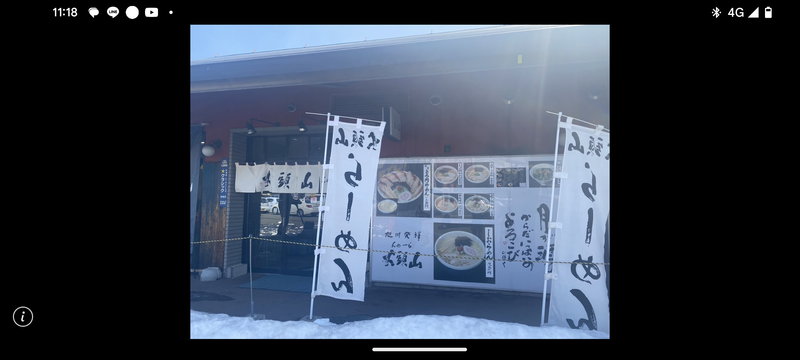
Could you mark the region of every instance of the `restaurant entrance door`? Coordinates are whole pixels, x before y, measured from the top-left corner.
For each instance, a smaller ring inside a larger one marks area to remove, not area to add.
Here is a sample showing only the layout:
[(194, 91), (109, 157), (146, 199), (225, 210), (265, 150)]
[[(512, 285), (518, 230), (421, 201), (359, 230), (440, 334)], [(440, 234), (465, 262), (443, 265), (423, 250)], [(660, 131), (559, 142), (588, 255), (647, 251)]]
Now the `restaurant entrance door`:
[[(314, 252), (316, 241), (320, 194), (301, 193), (285, 194), (260, 193), (246, 194), (245, 216), (243, 236), (252, 235), (259, 238), (252, 241), (252, 272), (260, 272), (313, 277)], [(247, 161), (251, 163), (290, 164), (313, 164), (322, 163), (324, 155), (324, 135), (313, 135), (248, 137)], [(250, 263), (249, 246), (243, 250), (242, 263)]]

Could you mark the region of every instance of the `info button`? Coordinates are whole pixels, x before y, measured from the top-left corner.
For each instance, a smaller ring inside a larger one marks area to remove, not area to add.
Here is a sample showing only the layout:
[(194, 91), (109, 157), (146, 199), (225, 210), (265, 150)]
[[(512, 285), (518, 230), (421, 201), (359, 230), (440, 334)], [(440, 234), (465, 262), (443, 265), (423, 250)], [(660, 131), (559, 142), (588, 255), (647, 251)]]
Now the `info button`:
[(33, 318), (33, 314), (29, 307), (21, 306), (14, 310), (13, 319), (16, 325), (20, 327), (27, 327), (32, 322)]
[(145, 8), (145, 17), (157, 17), (158, 15), (158, 8)]

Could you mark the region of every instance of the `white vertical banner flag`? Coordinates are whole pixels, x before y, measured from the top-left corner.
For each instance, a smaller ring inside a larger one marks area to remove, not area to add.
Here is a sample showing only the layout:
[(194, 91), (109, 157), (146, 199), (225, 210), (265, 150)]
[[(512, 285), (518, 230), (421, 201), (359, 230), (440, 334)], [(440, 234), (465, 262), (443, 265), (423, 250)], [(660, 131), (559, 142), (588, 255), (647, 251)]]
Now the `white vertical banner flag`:
[(570, 264), (553, 263), (553, 270), (549, 318), (549, 324), (577, 329), (594, 330), (609, 333), (609, 314), (605, 267), (593, 263), (605, 263), (604, 246), (608, 240), (609, 198), (609, 147), (610, 133), (601, 131), (602, 127), (596, 129), (573, 125), (568, 121), (567, 125), (559, 124), (566, 129), (566, 141), (563, 158), (562, 172), (566, 173), (566, 178), (561, 179), (560, 203), (556, 222), (561, 223), (561, 227), (556, 234), (557, 242), (553, 255), (553, 262), (569, 262)]
[(366, 266), (370, 233), (370, 221), (372, 213), (372, 202), (377, 180), (377, 169), (384, 126), (384, 121), (378, 126), (366, 125), (359, 119), (357, 124), (339, 122), (336, 116), (332, 124), (333, 137), (328, 175), (326, 202), (328, 210), (324, 210), (325, 222), (321, 236), (321, 247), (319, 251), (319, 267), (316, 286), (316, 295), (324, 295), (340, 299), (364, 301)]

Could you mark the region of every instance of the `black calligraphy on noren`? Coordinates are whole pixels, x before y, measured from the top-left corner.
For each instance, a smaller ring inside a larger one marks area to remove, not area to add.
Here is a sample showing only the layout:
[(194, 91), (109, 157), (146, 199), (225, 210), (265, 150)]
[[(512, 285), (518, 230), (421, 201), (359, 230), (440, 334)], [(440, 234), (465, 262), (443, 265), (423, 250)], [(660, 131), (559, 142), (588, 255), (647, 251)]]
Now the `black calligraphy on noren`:
[[(354, 176), (356, 181), (361, 181), (362, 178), (361, 173), (361, 167), (360, 163), (356, 160), (355, 160), (357, 164), (356, 171), (354, 172), (345, 172), (345, 179), (349, 185), (353, 187), (357, 187), (359, 185), (353, 180)], [(353, 159), (354, 159), (354, 157), (353, 153), (348, 154), (348, 158)]]
[(337, 235), (335, 239), (335, 247), (342, 251), (350, 253), (349, 250), (345, 250), (339, 246), (340, 239), (344, 241), (344, 248), (356, 249), (357, 245), (356, 241), (351, 235), (351, 230), (346, 234), (344, 234), (343, 230), (340, 230), (340, 235)]
[[(279, 188), (283, 188), (290, 189), (289, 185), (291, 176), (291, 173), (286, 173), (282, 172), (279, 174), (278, 181), (278, 186)], [(285, 177), (284, 179), (284, 175), (285, 173)]]
[[(587, 276), (594, 280), (598, 280), (601, 276), (599, 267), (593, 263), (593, 256), (590, 256), (585, 260), (582, 259), (580, 253), (577, 260), (573, 260), (571, 267), (571, 272), (574, 277), (579, 280), (591, 284), (591, 282), (587, 280), (584, 280)], [(582, 266), (584, 273), (583, 277), (579, 277), (577, 270), (577, 264)]]
[(310, 188), (314, 187), (313, 186), (313, 182), (310, 182), (308, 181), (311, 175), (311, 172), (307, 172), (305, 176), (304, 180), (301, 184), (301, 189)]
[[(592, 184), (584, 183), (581, 186), (584, 195), (592, 201), (594, 201), (594, 197), (591, 195), (596, 195), (596, 177), (593, 172), (591, 172), (590, 166), (588, 162), (586, 162), (585, 165), (586, 168), (589, 169), (592, 174)], [(589, 191), (591, 188), (591, 194)]]
[(346, 292), (352, 294), (353, 292), (353, 283), (351, 275), (349, 269), (344, 261), (340, 258), (334, 259), (334, 263), (339, 266), (343, 273), (345, 277), (345, 279), (339, 282), (338, 286), (333, 282), (331, 282), (331, 286), (333, 287), (334, 291), (338, 292), (342, 286), (346, 286)]
[(588, 319), (582, 318), (578, 320), (578, 326), (575, 325), (572, 319), (565, 319), (571, 329), (579, 329), (586, 325), (589, 330), (597, 330), (597, 323), (595, 313), (591, 304), (585, 294), (581, 290), (577, 289), (573, 289), (569, 292), (574, 295), (583, 306), (587, 314)]
[(271, 173), (272, 172), (268, 171), (265, 177), (262, 177), (262, 180), (265, 181), (265, 187), (269, 187), (271, 183), (270, 177)]

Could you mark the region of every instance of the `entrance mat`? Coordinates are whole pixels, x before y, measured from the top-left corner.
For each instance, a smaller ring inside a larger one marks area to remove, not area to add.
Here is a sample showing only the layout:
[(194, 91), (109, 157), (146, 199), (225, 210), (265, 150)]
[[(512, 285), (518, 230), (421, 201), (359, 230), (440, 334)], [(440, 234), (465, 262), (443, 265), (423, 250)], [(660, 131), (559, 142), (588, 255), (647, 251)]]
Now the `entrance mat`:
[[(256, 289), (296, 292), (311, 293), (312, 285), (312, 277), (272, 274), (268, 274), (258, 279), (254, 280), (252, 287)], [(244, 284), (239, 286), (239, 288), (250, 288), (250, 281)]]

